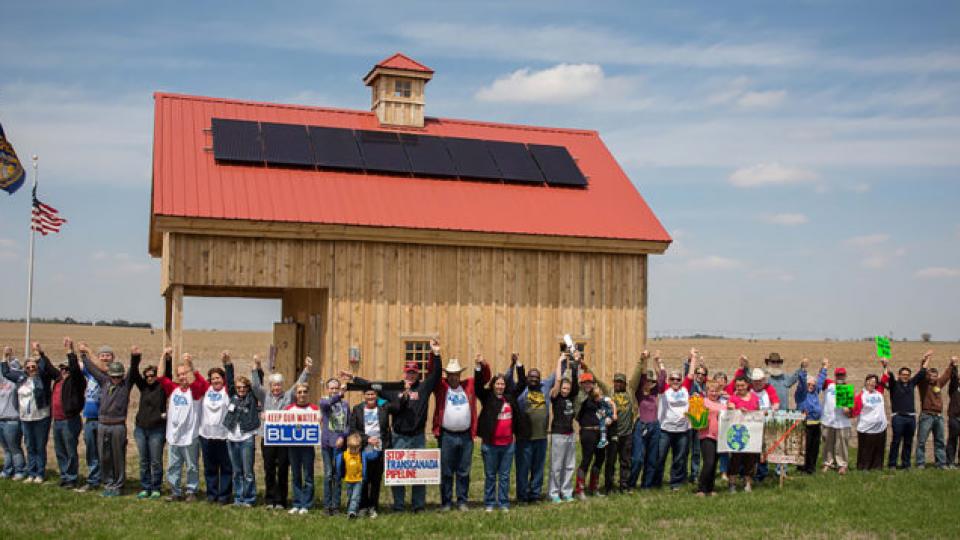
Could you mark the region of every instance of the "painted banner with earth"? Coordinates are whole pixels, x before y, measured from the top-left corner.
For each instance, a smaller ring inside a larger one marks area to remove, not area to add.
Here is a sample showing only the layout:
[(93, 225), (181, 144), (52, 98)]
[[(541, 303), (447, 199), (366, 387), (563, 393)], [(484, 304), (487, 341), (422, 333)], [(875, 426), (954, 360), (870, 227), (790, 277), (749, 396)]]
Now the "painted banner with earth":
[(767, 462), (771, 463), (804, 464), (806, 437), (804, 415), (802, 411), (788, 410), (769, 411), (765, 419), (763, 437), (763, 447)]
[(763, 449), (763, 434), (765, 418), (763, 411), (748, 411), (728, 410), (719, 412), (718, 437), (718, 452), (745, 453), (761, 453)]

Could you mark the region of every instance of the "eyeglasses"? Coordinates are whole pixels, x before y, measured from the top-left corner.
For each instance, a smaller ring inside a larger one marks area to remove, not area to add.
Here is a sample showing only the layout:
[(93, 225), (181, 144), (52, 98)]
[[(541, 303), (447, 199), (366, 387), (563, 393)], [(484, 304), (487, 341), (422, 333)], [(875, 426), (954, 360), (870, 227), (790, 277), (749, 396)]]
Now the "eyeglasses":
[(236, 385), (237, 390), (238, 389), (247, 389), (250, 387), (247, 385), (243, 384), (240, 384)]
[(681, 380), (680, 378), (671, 377), (671, 378), (667, 379), (672, 382), (677, 382)]
[(309, 392), (305, 391), (301, 390), (296, 392), (297, 395), (304, 395), (308, 393)]
[(143, 376), (146, 378), (156, 378), (158, 374), (154, 373), (150, 372), (151, 373), (147, 373)]

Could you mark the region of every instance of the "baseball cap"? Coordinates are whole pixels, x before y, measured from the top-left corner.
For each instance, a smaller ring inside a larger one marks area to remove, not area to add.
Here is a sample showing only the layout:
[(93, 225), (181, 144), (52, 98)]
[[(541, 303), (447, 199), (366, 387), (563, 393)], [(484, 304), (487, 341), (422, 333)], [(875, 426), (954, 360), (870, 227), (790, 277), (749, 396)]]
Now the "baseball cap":
[(594, 378), (593, 374), (589, 373), (582, 373), (579, 378), (580, 383), (581, 382), (594, 382)]
[(107, 374), (111, 377), (122, 377), (124, 374), (124, 369), (123, 365), (119, 362), (111, 362), (108, 366)]
[(844, 367), (839, 367), (835, 369), (835, 375), (837, 376), (842, 375), (846, 376), (847, 375), (847, 371)]
[(411, 361), (412, 362), (406, 362), (404, 366), (404, 373), (411, 372), (420, 372), (420, 367), (418, 363)]
[(627, 378), (625, 374), (623, 373), (615, 373), (613, 379), (616, 382), (627, 382)]

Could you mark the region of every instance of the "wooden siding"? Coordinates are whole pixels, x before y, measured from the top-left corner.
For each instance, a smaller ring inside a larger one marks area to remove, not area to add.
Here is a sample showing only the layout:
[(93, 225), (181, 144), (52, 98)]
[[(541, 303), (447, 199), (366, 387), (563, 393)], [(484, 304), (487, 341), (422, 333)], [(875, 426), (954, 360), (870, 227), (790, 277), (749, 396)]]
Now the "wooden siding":
[[(305, 324), (307, 352), (323, 363), (317, 377), (331, 376), (339, 369), (348, 369), (349, 347), (360, 347), (362, 358), (359, 373), (369, 378), (392, 379), (400, 378), (404, 340), (438, 335), (446, 358), (456, 357), (471, 368), (476, 354), (482, 352), (498, 371), (508, 366), (510, 352), (517, 351), (525, 365), (552, 371), (563, 332), (587, 342), (587, 358), (598, 376), (610, 381), (615, 371), (626, 371), (638, 357), (646, 342), (646, 254), (585, 253), (347, 241), (211, 236), (167, 232), (163, 244), (164, 293), (182, 285), (186, 291), (219, 289), (242, 292), (260, 288), (283, 289), (283, 315)], [(318, 314), (323, 320), (311, 323), (310, 316)]]

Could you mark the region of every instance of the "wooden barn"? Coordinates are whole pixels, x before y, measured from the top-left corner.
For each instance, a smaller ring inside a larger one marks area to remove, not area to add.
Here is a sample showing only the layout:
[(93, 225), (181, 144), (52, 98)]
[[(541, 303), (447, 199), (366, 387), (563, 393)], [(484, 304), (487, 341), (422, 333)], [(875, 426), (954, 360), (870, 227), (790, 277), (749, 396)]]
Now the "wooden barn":
[(459, 357), (469, 366), (478, 352), (502, 369), (516, 350), (528, 365), (552, 369), (563, 334), (572, 334), (599, 375), (608, 379), (637, 358), (646, 341), (648, 255), (664, 253), (672, 240), (595, 131), (505, 124), (424, 116), (425, 88), (434, 71), (399, 53), (376, 64), (362, 80), (372, 91), (371, 112), (160, 93), (156, 93), (149, 253), (162, 259), (161, 292), (166, 299), (165, 338), (180, 355), (184, 296), (282, 299), (282, 312), (274, 328), (278, 369), (292, 377), (307, 353), (323, 363), (317, 379), (348, 368), (372, 379), (399, 379), (404, 361), (425, 359), (429, 338), (439, 336), (447, 357)]

